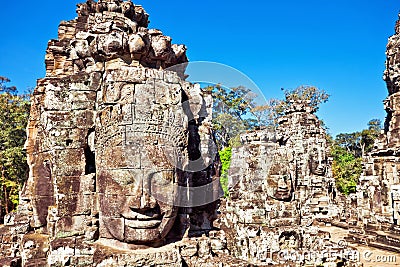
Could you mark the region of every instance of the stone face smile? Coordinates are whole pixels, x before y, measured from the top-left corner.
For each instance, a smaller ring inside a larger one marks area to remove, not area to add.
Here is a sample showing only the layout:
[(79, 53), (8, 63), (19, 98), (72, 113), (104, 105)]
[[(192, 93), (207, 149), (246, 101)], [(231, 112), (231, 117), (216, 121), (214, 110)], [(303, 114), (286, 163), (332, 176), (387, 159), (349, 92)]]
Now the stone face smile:
[(161, 220), (146, 220), (144, 221), (136, 219), (125, 219), (125, 225), (131, 228), (138, 229), (149, 229), (157, 227), (161, 224)]
[(157, 209), (141, 210), (130, 209), (129, 211), (125, 211), (120, 215), (124, 218), (125, 222), (125, 225), (131, 228), (140, 229), (149, 229), (157, 227), (161, 224), (164, 215), (160, 213)]
[(284, 190), (279, 189), (278, 191), (277, 189), (277, 194), (281, 194), (281, 195), (289, 193), (289, 190), (288, 189)]
[(274, 195), (276, 199), (283, 199), (281, 200), (285, 199), (290, 198), (291, 195), (289, 190), (279, 190), (277, 191), (276, 191), (275, 195)]
[(315, 171), (316, 176), (317, 175), (321, 175), (321, 177), (324, 173), (324, 170), (322, 169), (318, 169), (316, 170)]
[(145, 221), (157, 219), (161, 219), (163, 217), (160, 213), (156, 211), (140, 212), (136, 212), (132, 210), (126, 212), (124, 212), (120, 215), (125, 219), (132, 220)]
[(290, 174), (287, 168), (287, 165), (279, 162), (276, 162), (270, 169), (269, 173), (266, 178), (267, 193), (271, 197), (277, 200), (287, 201), (287, 200), (291, 199), (292, 195), (292, 191), (293, 187)]

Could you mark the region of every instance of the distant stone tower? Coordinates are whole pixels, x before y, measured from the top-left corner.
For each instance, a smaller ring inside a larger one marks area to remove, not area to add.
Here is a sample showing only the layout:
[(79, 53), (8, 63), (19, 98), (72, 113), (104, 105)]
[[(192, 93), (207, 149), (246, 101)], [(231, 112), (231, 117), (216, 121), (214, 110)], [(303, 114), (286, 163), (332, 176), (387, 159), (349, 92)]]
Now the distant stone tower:
[(384, 73), (384, 79), (386, 82), (389, 95), (384, 102), (384, 106), (387, 113), (384, 126), (384, 131), (375, 144), (374, 150), (365, 158), (364, 168), (364, 172), (360, 179), (357, 191), (357, 205), (359, 208), (359, 216), (362, 220), (360, 223), (365, 227), (383, 227), (387, 229), (400, 225), (400, 104), (400, 70), (399, 65), (400, 61), (400, 20), (398, 20), (395, 27), (396, 33), (388, 39), (386, 55), (386, 69)]
[(330, 153), (327, 141), (327, 134), (319, 119), (315, 114), (315, 110), (308, 103), (300, 101), (292, 102), (291, 109), (286, 111), (286, 115), (280, 118), (278, 130), (279, 142), (280, 146), (285, 148), (291, 154), (293, 159), (292, 166), (293, 172), (295, 173), (294, 182), (296, 190), (296, 198), (301, 204), (301, 206), (307, 206), (307, 209), (303, 210), (301, 217), (304, 223), (307, 218), (312, 219), (313, 215), (318, 214), (332, 216), (335, 211), (330, 207), (335, 193), (335, 184), (332, 175)]
[(400, 14), (395, 29), (396, 33), (388, 39), (386, 55), (386, 69), (383, 77), (386, 82), (389, 95), (384, 101), (384, 106), (387, 113), (385, 121), (384, 130), (375, 142), (373, 151), (364, 157), (363, 168), (363, 172), (359, 180), (355, 197), (350, 197), (351, 208), (346, 210), (348, 219), (356, 230), (349, 232), (348, 240), (373, 247), (381, 248), (398, 253), (400, 252), (400, 140), (400, 82), (399, 78), (400, 72), (399, 64), (400, 52)]
[(232, 158), (230, 172), (230, 197), (227, 201), (224, 219), (225, 226), (224, 230), (233, 233), (226, 236), (233, 239), (227, 244), (234, 244), (230, 249), (234, 256), (244, 259), (248, 259), (253, 263), (258, 264), (276, 261), (274, 253), (285, 249), (301, 251), (311, 249), (310, 245), (318, 242), (325, 234), (310, 226), (314, 223), (314, 219), (332, 219), (336, 214), (336, 208), (333, 202), (334, 181), (332, 177), (326, 134), (312, 108), (305, 101), (291, 102), (291, 106), (279, 120), (276, 130), (258, 130), (241, 135), (242, 146), (232, 149)]

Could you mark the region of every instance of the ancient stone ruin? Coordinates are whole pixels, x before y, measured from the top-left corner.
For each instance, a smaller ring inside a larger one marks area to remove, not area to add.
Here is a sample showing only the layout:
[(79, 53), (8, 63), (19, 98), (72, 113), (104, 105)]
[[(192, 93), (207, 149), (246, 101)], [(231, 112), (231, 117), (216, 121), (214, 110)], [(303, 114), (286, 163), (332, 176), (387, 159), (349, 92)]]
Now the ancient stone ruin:
[[(243, 146), (233, 150), (230, 174), (232, 178), (230, 186), (231, 198), (227, 203), (224, 220), (224, 230), (229, 233), (228, 237), (233, 238), (227, 243), (233, 245), (229, 248), (235, 257), (248, 260), (256, 264), (278, 263), (277, 254), (285, 250), (294, 251), (320, 251), (337, 246), (329, 241), (329, 233), (321, 231), (312, 224), (318, 218), (333, 218), (337, 209), (334, 201), (335, 187), (331, 172), (327, 151), (326, 133), (310, 106), (303, 102), (294, 102), (291, 109), (280, 120), (276, 131), (262, 130), (241, 135)], [(313, 263), (317, 264), (319, 260), (322, 264), (322, 259), (313, 259)], [(336, 262), (336, 258), (331, 261)]]
[[(330, 152), (325, 131), (308, 102), (293, 101), (275, 129), (256, 130), (241, 135), (241, 146), (233, 148), (228, 199), (220, 200), (222, 193), (219, 181), (221, 164), (214, 143), (212, 124), (212, 96), (197, 85), (187, 82), (185, 71), (188, 62), (185, 45), (172, 44), (172, 39), (158, 30), (148, 28), (149, 16), (141, 6), (122, 0), (90, 0), (77, 6), (77, 19), (60, 23), (58, 39), (49, 41), (46, 56), (46, 77), (39, 80), (33, 94), (26, 146), (30, 171), (29, 178), (21, 193), (18, 211), (7, 215), (1, 227), (0, 266), (222, 266), (361, 266), (357, 259), (350, 259), (357, 250), (333, 239), (329, 227), (333, 225), (349, 231), (346, 240), (400, 252), (400, 225), (399, 131), (397, 98), (400, 86), (397, 60), (400, 46), (400, 21), (396, 27), (396, 34), (389, 39), (385, 77), (390, 93), (384, 105), (388, 113), (384, 132), (375, 149), (365, 160), (365, 167), (356, 194), (347, 198), (337, 192), (332, 174)], [(312, 257), (303, 257), (313, 251)]]
[[(49, 41), (46, 57), (46, 77), (39, 80), (33, 95), (26, 147), (30, 172), (29, 179), (21, 195), (21, 204), (17, 213), (6, 217), (6, 227), (2, 228), (4, 238), (2, 244), (3, 267), (8, 261), (25, 266), (93, 266), (121, 266), (125, 264), (139, 266), (181, 266), (183, 254), (197, 253), (198, 243), (194, 247), (186, 244), (188, 252), (180, 251), (178, 244), (166, 249), (141, 251), (136, 249), (163, 246), (186, 237), (209, 232), (215, 219), (220, 187), (211, 188), (210, 194), (217, 196), (199, 207), (188, 208), (177, 205), (182, 197), (184, 188), (200, 186), (219, 180), (219, 157), (205, 157), (213, 152), (206, 151), (211, 140), (211, 96), (201, 92), (200, 88), (183, 80), (183, 72), (165, 70), (171, 66), (187, 62), (185, 45), (171, 44), (171, 38), (154, 29), (148, 29), (148, 15), (143, 8), (128, 1), (89, 1), (78, 5), (77, 19), (60, 23), (58, 39)], [(201, 170), (191, 171), (194, 161), (204, 164)], [(211, 239), (203, 243), (206, 251), (211, 249)], [(123, 250), (134, 249), (138, 255)]]
[(386, 69), (384, 73), (384, 79), (387, 85), (389, 95), (384, 102), (384, 106), (387, 113), (383, 132), (379, 138), (375, 143), (374, 150), (364, 159), (364, 171), (357, 187), (357, 194), (353, 197), (351, 209), (354, 211), (348, 215), (357, 226), (350, 235), (349, 239), (353, 241), (362, 242), (377, 247), (383, 247), (392, 251), (400, 252), (400, 211), (400, 156), (399, 152), (400, 144), (400, 126), (399, 122), (400, 114), (400, 108), (399, 104), (400, 94), (400, 82), (398, 78), (400, 71), (398, 63), (400, 40), (400, 20), (398, 20), (395, 29), (396, 33), (389, 38), (386, 54), (387, 58), (386, 63)]

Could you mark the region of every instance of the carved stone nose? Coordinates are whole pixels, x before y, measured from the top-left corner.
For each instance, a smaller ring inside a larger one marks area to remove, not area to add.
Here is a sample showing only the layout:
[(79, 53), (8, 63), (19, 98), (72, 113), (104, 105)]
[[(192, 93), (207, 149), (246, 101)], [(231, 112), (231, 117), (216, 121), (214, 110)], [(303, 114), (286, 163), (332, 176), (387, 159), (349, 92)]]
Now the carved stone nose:
[(288, 190), (288, 187), (286, 182), (284, 178), (283, 177), (279, 177), (281, 178), (278, 180), (278, 189), (281, 190)]
[(124, 209), (122, 210), (139, 209), (140, 209), (141, 205), (141, 199), (140, 195), (136, 195), (138, 196), (129, 196), (126, 200), (126, 204), (125, 202)]
[(156, 207), (157, 205), (157, 200), (152, 196), (146, 192), (144, 192), (141, 197), (140, 202), (140, 209), (152, 209)]
[(323, 164), (322, 163), (318, 163), (318, 165), (316, 169), (316, 172), (319, 173), (323, 173), (325, 169)]

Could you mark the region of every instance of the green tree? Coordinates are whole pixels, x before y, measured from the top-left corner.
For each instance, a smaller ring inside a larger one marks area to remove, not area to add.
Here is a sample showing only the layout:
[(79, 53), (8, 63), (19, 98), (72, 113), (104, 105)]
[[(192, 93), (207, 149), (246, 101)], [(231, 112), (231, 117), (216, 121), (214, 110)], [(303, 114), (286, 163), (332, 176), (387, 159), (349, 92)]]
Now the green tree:
[(221, 172), (221, 177), (220, 179), (221, 185), (224, 191), (224, 195), (226, 198), (229, 194), (228, 187), (228, 171), (230, 167), (231, 163), (232, 149), (231, 147), (227, 147), (220, 151), (219, 150), (219, 154), (221, 161), (222, 165)]
[(0, 216), (1, 219), (8, 213), (15, 209), (18, 204), (18, 193), (26, 180), (28, 175), (28, 167), (26, 161), (26, 155), (23, 148), (26, 138), (26, 128), (29, 116), (30, 104), (28, 99), (28, 95), (19, 95), (15, 86), (9, 87), (5, 84), (11, 81), (8, 78), (0, 76), (0, 164), (0, 169), (1, 173), (0, 178), (0, 199), (1, 203)]
[(241, 86), (230, 88), (217, 84), (218, 85), (210, 86), (202, 89), (211, 93), (213, 97), (213, 127), (218, 147), (221, 150), (227, 147), (236, 146), (239, 135), (244, 131), (253, 129), (258, 127), (258, 120), (252, 113), (253, 108), (257, 106), (255, 102), (256, 95), (248, 88)]
[(226, 198), (229, 194), (228, 189), (228, 171), (230, 164), (232, 152), (232, 147), (240, 146), (240, 134), (246, 131), (258, 128), (263, 120), (263, 108), (259, 108), (255, 100), (257, 96), (248, 88), (241, 86), (230, 88), (217, 84), (218, 85), (209, 86), (203, 89), (213, 95), (213, 129), (219, 152), (222, 165), (220, 182)]
[(276, 127), (279, 118), (283, 116), (296, 102), (301, 101), (311, 108), (314, 112), (319, 110), (319, 105), (328, 101), (329, 96), (325, 91), (313, 86), (300, 86), (294, 89), (288, 90), (282, 89), (284, 92), (284, 99), (270, 99), (264, 104), (257, 103), (257, 95), (247, 88), (242, 86), (232, 88), (228, 88), (218, 84), (213, 86), (205, 87), (205, 91), (211, 92), (214, 101), (213, 112), (213, 122), (218, 146), (221, 150), (225, 147), (232, 146), (231, 141), (235, 144), (239, 134), (244, 131), (269, 127)]
[(377, 119), (374, 119), (368, 122), (368, 128), (359, 132), (338, 134), (331, 146), (331, 154), (333, 158), (333, 163), (332, 167), (333, 175), (335, 178), (337, 187), (339, 191), (345, 194), (354, 193), (360, 176), (362, 172), (362, 158), (368, 153), (372, 151), (376, 139), (379, 135), (381, 130), (381, 121)]
[(298, 100), (307, 102), (308, 106), (310, 107), (316, 112), (318, 111), (321, 104), (327, 102), (330, 96), (325, 91), (314, 86), (300, 86), (292, 90), (284, 90), (285, 98), (285, 105), (289, 107), (293, 104), (293, 101), (298, 101)]
[(285, 115), (286, 111), (291, 109), (294, 104), (299, 101), (310, 107), (312, 111), (317, 112), (321, 104), (327, 102), (330, 96), (323, 90), (318, 88), (314, 86), (300, 86), (294, 89), (282, 89), (284, 93), (284, 99), (270, 99), (264, 108), (267, 110), (269, 123), (268, 124), (276, 127), (278, 124), (278, 119)]
[(379, 134), (381, 132), (382, 128), (382, 121), (379, 119), (373, 119), (368, 122), (368, 129), (375, 132), (375, 133)]
[(337, 135), (335, 141), (336, 144), (344, 149), (348, 152), (353, 154), (354, 156), (359, 157), (361, 156), (361, 151), (359, 142), (360, 142), (359, 138), (360, 134), (359, 132), (354, 132), (356, 133), (342, 133)]
[(362, 152), (362, 156), (365, 156), (365, 154), (371, 152), (373, 149), (375, 141), (379, 136), (381, 132), (382, 128), (382, 124), (381, 120), (377, 119), (373, 119), (368, 122), (368, 129), (365, 129), (361, 132), (360, 137), (361, 148)]
[(368, 153), (372, 151), (376, 138), (380, 135), (382, 122), (378, 119), (374, 119), (368, 122), (368, 128), (363, 130), (359, 132), (349, 133), (344, 133), (337, 135), (336, 140), (336, 144), (347, 150), (347, 152), (352, 153), (356, 157), (363, 157)]
[(362, 172), (362, 158), (358, 158), (354, 156), (351, 152), (349, 152), (344, 148), (335, 144), (331, 150), (331, 154), (333, 158), (332, 171), (336, 181), (336, 185), (339, 191), (346, 195), (356, 192), (356, 187), (360, 176)]

